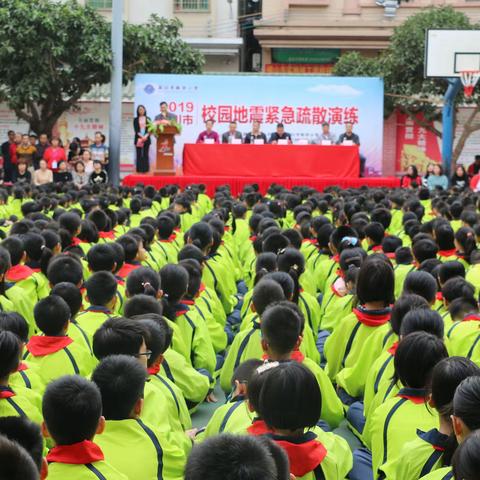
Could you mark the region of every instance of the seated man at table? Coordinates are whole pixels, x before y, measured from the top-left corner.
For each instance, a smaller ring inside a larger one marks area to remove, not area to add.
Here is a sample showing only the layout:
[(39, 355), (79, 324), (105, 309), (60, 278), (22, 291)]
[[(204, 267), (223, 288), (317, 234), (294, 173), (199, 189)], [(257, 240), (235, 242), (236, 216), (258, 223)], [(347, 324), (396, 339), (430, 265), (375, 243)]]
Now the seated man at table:
[[(339, 137), (337, 144), (342, 145), (349, 144), (354, 145), (358, 145), (360, 148), (360, 140), (358, 135), (353, 132), (353, 124), (350, 122), (345, 122), (345, 133), (341, 134)], [(366, 159), (363, 155), (359, 154), (360, 164), (360, 177), (363, 177), (365, 168)]]
[(287, 140), (290, 145), (292, 142), (291, 135), (285, 131), (283, 123), (278, 123), (277, 125), (276, 132), (272, 133), (269, 142), (271, 144), (278, 144), (279, 139), (280, 140)]
[(229, 130), (226, 132), (222, 134), (222, 143), (234, 143), (233, 140), (235, 139), (239, 139), (242, 144), (242, 142), (243, 138), (241, 133), (237, 129), (237, 123), (236, 121), (232, 121), (229, 125)]
[(263, 140), (264, 143), (267, 143), (267, 138), (265, 134), (260, 130), (260, 122), (256, 120), (252, 122), (252, 131), (248, 133), (245, 137), (244, 143), (247, 144), (251, 144), (255, 143), (255, 140)]
[[(214, 143), (220, 143), (220, 141), (218, 133), (213, 130), (214, 123), (214, 119), (208, 119), (205, 123), (205, 130), (201, 132), (198, 136), (196, 143), (212, 143), (212, 139)], [(205, 141), (208, 140), (210, 141)]]
[(328, 144), (329, 141), (331, 144), (335, 144), (336, 140), (335, 135), (330, 132), (330, 124), (327, 122), (323, 122), (322, 125), (322, 130), (321, 134), (317, 136), (313, 142), (315, 144)]

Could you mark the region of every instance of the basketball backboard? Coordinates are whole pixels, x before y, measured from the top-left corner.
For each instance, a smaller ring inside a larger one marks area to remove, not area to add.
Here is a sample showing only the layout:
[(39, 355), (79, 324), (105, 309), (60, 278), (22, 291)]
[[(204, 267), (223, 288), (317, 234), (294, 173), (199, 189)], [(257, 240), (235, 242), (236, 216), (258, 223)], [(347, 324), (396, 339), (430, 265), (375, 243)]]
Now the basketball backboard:
[(476, 71), (480, 70), (480, 30), (459, 30), (437, 29), (431, 29), (426, 31), (425, 66), (425, 77), (446, 78), (461, 77), (461, 72), (466, 71)]

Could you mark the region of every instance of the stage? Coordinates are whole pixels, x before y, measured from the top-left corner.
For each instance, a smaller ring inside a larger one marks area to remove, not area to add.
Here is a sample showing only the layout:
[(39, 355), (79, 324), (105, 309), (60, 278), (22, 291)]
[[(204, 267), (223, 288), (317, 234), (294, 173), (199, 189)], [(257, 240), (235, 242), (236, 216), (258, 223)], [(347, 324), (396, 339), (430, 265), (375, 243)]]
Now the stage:
[(190, 184), (197, 184), (201, 183), (206, 185), (208, 194), (213, 195), (217, 187), (221, 185), (229, 185), (234, 196), (238, 195), (243, 189), (244, 185), (254, 183), (258, 184), (262, 194), (265, 194), (268, 188), (272, 183), (276, 183), (290, 189), (294, 186), (308, 186), (320, 191), (330, 186), (338, 186), (342, 188), (358, 188), (362, 186), (397, 188), (400, 186), (400, 179), (396, 177), (375, 177), (365, 178), (343, 177), (306, 177), (286, 176), (282, 177), (254, 176), (247, 177), (243, 176), (161, 176), (137, 174), (133, 174), (125, 177), (122, 183), (126, 186), (134, 186), (140, 183), (144, 185), (152, 185), (157, 189), (168, 184), (176, 184), (183, 188)]

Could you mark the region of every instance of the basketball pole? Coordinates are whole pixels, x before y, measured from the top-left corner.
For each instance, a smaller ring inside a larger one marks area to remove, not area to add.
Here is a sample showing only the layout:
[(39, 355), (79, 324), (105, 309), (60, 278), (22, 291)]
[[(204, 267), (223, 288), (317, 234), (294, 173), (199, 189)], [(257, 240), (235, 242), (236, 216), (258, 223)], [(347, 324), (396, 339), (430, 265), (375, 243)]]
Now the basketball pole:
[(454, 123), (455, 99), (459, 92), (462, 86), (461, 80), (458, 78), (448, 80), (448, 87), (444, 99), (444, 103), (442, 113), (442, 162), (445, 173), (450, 178), (453, 149), (454, 133)]
[(111, 37), (112, 57), (111, 86), (110, 114), (109, 125), (109, 154), (110, 180), (113, 185), (118, 185), (120, 180), (120, 157), (121, 135), (122, 111), (122, 85), (123, 63), (123, 0), (113, 0), (112, 25)]

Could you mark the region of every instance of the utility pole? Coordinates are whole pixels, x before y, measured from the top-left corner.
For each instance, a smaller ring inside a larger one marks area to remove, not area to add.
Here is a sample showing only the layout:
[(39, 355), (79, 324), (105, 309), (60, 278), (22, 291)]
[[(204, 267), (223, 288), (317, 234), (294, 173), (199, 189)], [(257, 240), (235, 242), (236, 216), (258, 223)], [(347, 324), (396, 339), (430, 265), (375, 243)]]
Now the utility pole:
[(109, 126), (109, 156), (110, 180), (113, 185), (118, 185), (120, 180), (120, 155), (121, 135), (122, 113), (122, 84), (123, 62), (123, 0), (113, 0), (112, 9), (112, 25), (111, 38), (112, 60), (111, 85), (111, 96)]

